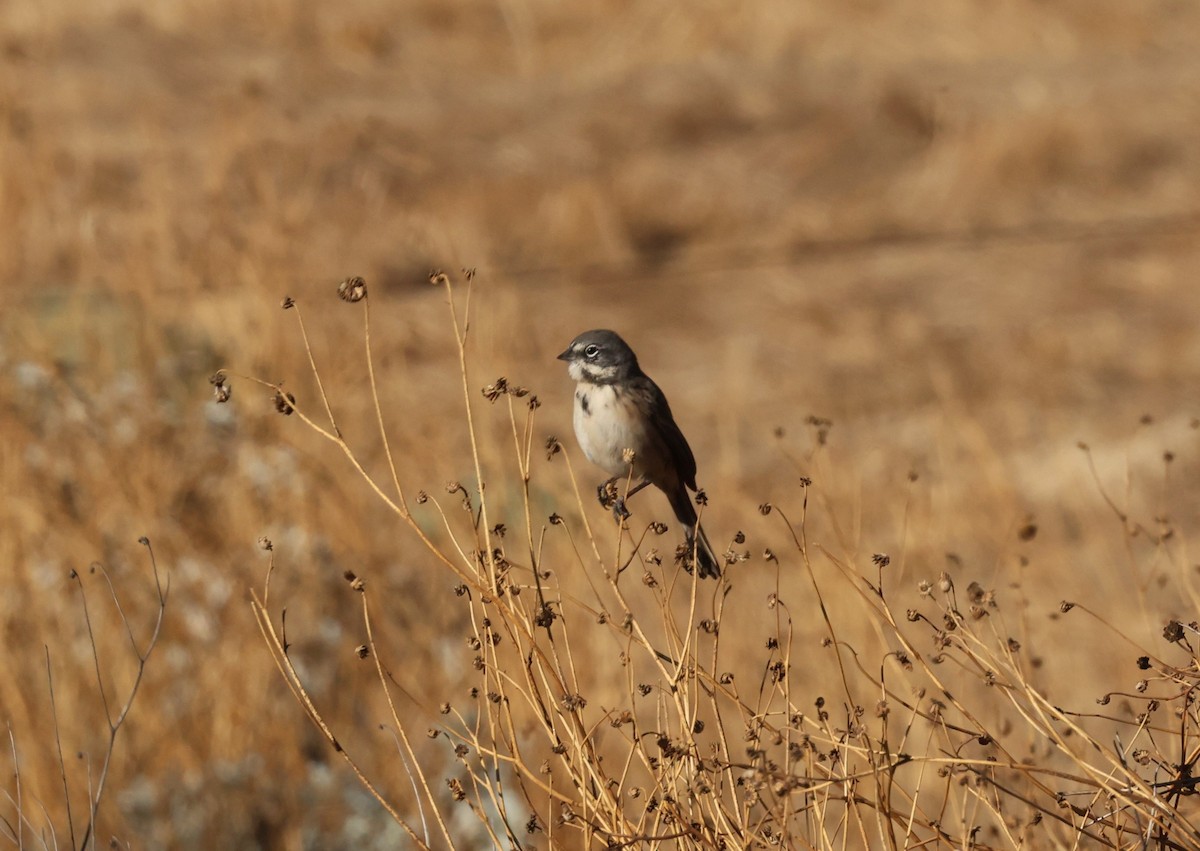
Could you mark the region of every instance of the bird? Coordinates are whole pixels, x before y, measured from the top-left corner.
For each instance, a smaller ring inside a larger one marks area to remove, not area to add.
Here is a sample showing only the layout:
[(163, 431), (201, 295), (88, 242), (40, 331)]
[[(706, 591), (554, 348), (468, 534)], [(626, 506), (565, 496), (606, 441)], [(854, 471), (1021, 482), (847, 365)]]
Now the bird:
[[(722, 575), (718, 560), (701, 526), (689, 491), (697, 491), (695, 456), (674, 418), (664, 392), (641, 369), (633, 349), (612, 330), (596, 329), (579, 334), (557, 358), (567, 363), (569, 376), (575, 381), (573, 424), (576, 438), (587, 459), (613, 477), (598, 489), (602, 504), (611, 505), (618, 521), (630, 516), (624, 501), (651, 484), (665, 493), (677, 520), (685, 527), (689, 567), (693, 552), (700, 579)], [(612, 498), (614, 483), (629, 476), (636, 481), (624, 498)]]

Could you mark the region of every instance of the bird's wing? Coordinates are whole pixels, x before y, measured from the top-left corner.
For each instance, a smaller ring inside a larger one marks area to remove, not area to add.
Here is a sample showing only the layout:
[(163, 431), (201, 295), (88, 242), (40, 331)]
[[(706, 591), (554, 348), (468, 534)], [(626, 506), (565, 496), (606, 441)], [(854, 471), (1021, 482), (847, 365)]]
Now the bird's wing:
[(694, 455), (684, 436), (675, 421), (665, 396), (653, 381), (646, 377), (654, 403), (654, 416), (650, 417), (659, 436), (668, 449), (682, 482), (691, 490), (697, 490), (695, 478), (697, 467)]

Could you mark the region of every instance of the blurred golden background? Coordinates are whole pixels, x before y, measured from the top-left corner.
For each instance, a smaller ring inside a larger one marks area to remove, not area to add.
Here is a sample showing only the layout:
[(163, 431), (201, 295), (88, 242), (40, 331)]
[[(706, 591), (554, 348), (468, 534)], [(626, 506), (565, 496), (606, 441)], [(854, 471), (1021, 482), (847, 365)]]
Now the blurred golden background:
[[(361, 317), (334, 297), (337, 281), (357, 273), (369, 281), (377, 375), (404, 486), (444, 495), (443, 482), (474, 480), (446, 294), (427, 283), (429, 269), (473, 267), (470, 379), (497, 505), (518, 507), (507, 417), (476, 392), (501, 374), (539, 395), (536, 432), (565, 440), (594, 526), (605, 517), (589, 496), (602, 474), (586, 465), (570, 436), (570, 383), (553, 355), (590, 326), (618, 329), (665, 391), (698, 458), (713, 539), (746, 530), (751, 561), (729, 568), (757, 612), (762, 548), (784, 549), (787, 537), (754, 509), (766, 500), (800, 513), (799, 476), (811, 476), (808, 537), (852, 564), (886, 551), (905, 594), (942, 571), (1020, 596), (1028, 638), (1045, 637), (1040, 687), (1078, 706), (1135, 678), (1106, 650), (1053, 637), (1058, 600), (1079, 599), (1144, 644), (1157, 642), (1166, 618), (1194, 619), (1194, 559), (1187, 540), (1200, 521), (1200, 289), (1194, 277), (1200, 255), (1200, 5), (1180, 2), (843, 3), (484, 0), (324, 3), (307, 0), (100, 1), (0, 5), (0, 270), (6, 283), (0, 321), (0, 563), (4, 564), (2, 716), (10, 728), (34, 834), (52, 822), (69, 843), (45, 663), (48, 649), (73, 805), (84, 802), (109, 738), (73, 569), (84, 575), (110, 702), (131, 686), (135, 660), (92, 562), (112, 574), (141, 642), (155, 611), (144, 534), (172, 583), (163, 636), (115, 750), (97, 835), (148, 848), (389, 848), (401, 835), (332, 756), (284, 689), (246, 603), (266, 573), (258, 537), (272, 538), (281, 567), (272, 584), (311, 685), (332, 716), (359, 730), (370, 767), (402, 801), (408, 782), (378, 730), (381, 700), (352, 649), (363, 640), (343, 569), (369, 577), (389, 607), (376, 617), (421, 734), (428, 710), (464, 691), (471, 666), (452, 583), (324, 440), (271, 410), (269, 392), (235, 379), (232, 405), (216, 406), (206, 379), (218, 367), (286, 383), (311, 412), (319, 408), (294, 316), (277, 308), (285, 294), (297, 300), (342, 428), (377, 474), (384, 469), (362, 357)], [(535, 452), (532, 500), (539, 513), (579, 518), (566, 469)], [(662, 497), (646, 495), (640, 511), (666, 514)]]

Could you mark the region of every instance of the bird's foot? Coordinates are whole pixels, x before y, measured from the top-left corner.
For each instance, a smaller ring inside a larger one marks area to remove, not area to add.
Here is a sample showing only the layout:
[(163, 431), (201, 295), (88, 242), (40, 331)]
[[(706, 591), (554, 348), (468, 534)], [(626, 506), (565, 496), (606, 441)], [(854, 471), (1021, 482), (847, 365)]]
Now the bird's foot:
[(619, 524), (631, 517), (631, 512), (627, 509), (625, 499), (618, 496), (614, 501), (611, 507), (614, 517)]

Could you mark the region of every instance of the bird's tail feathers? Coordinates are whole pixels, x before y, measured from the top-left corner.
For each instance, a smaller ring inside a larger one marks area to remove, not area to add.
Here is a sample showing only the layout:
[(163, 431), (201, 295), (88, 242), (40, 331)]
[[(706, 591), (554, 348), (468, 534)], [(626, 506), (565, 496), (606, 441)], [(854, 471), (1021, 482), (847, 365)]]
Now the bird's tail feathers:
[(690, 567), (694, 555), (696, 568), (700, 578), (712, 577), (717, 579), (721, 574), (721, 561), (713, 550), (703, 529), (698, 522), (698, 516), (687, 489), (681, 486), (672, 494), (668, 494), (672, 507), (677, 519), (685, 527), (687, 538), (687, 561)]
[(697, 571), (700, 578), (717, 578), (721, 577), (720, 561), (713, 550), (702, 527), (698, 525), (695, 528), (695, 536), (689, 529), (688, 536), (689, 543), (693, 545), (695, 553), (695, 562)]

